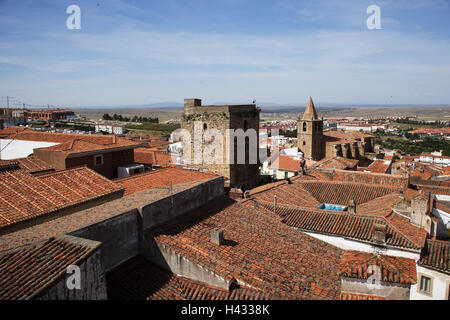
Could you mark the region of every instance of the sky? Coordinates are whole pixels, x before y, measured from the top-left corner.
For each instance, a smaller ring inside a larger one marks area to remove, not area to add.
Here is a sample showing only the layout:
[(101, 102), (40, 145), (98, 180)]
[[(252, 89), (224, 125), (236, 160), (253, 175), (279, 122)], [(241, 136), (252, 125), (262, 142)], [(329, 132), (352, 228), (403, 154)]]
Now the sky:
[[(317, 105), (329, 103), (350, 104), (450, 104), (450, 0), (444, 0), (219, 0), (90, 0), (86, 1), (44, 0), (0, 0), (0, 105), (4, 104), (6, 95), (14, 97), (13, 102), (31, 105), (50, 105), (71, 107), (137, 105), (164, 102), (183, 102), (183, 98), (201, 98), (205, 104), (218, 102), (237, 103), (266, 102), (282, 104), (305, 104), (311, 95)], [(370, 4), (380, 7), (381, 29), (368, 29), (366, 21), (371, 15), (366, 12)], [(70, 15), (66, 11), (71, 4), (80, 7), (80, 29), (68, 29), (66, 22)]]

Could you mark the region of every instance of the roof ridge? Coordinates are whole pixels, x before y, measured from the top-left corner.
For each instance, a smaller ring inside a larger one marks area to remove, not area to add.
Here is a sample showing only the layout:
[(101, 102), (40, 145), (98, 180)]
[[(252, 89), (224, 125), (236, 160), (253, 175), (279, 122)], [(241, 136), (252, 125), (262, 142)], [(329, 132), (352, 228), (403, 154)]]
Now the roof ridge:
[(412, 240), (395, 226), (395, 225), (386, 218), (389, 216), (393, 216), (394, 214), (397, 215), (395, 212), (392, 212), (391, 214), (386, 217), (385, 216), (381, 217), (389, 226), (401, 235), (407, 240), (412, 243), (417, 247), (422, 248), (422, 245), (419, 244), (413, 240)]

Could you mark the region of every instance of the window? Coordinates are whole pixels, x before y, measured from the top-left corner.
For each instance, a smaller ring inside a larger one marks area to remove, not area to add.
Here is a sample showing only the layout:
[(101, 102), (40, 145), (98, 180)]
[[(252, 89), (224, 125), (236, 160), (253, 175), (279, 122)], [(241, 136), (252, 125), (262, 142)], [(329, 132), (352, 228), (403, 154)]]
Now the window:
[(306, 145), (306, 141), (303, 141), (303, 145)]
[(205, 131), (207, 129), (207, 125), (208, 124), (204, 123), (203, 128)]
[(421, 275), (420, 279), (419, 290), (420, 292), (428, 294), (431, 294), (432, 290), (432, 280), (431, 278), (427, 276)]
[(307, 126), (305, 121), (303, 124), (303, 131), (307, 131)]
[(287, 179), (288, 177), (288, 173), (286, 170), (285, 173), (284, 178)]
[(95, 155), (94, 157), (94, 161), (95, 165), (103, 165), (103, 155)]

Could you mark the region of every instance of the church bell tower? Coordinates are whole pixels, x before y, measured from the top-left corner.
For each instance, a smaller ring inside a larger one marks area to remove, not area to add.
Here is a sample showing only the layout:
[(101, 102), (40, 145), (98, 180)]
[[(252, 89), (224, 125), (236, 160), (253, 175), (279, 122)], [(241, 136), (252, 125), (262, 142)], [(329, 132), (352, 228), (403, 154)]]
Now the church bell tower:
[(323, 121), (318, 118), (313, 101), (311, 97), (310, 97), (305, 111), (303, 115), (302, 119), (298, 119), (297, 128), (298, 147), (304, 154), (304, 159), (321, 160), (325, 155), (325, 145), (323, 133)]

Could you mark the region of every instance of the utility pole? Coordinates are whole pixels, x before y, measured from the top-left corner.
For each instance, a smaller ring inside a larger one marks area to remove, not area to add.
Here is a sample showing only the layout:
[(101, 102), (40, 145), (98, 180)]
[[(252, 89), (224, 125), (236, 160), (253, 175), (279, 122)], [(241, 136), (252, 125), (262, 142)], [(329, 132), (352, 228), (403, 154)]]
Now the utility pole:
[(9, 99), (15, 98), (13, 97), (8, 96), (6, 97), (7, 99), (7, 107), (9, 110)]

